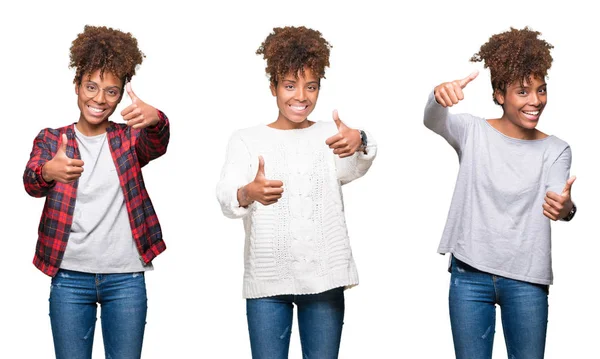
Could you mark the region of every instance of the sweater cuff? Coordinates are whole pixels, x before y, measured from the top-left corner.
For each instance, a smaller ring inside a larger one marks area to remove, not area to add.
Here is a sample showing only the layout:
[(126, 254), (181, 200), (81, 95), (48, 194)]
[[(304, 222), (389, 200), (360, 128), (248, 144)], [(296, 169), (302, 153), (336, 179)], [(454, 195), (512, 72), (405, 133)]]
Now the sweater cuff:
[(376, 156), (377, 148), (377, 144), (375, 140), (368, 131), (364, 130), (363, 130), (365, 133), (367, 137), (367, 145), (365, 149), (365, 152), (361, 151), (357, 151), (358, 159), (363, 160), (371, 160)]
[(238, 189), (243, 186), (236, 186), (234, 190), (229, 193), (229, 199), (227, 205), (227, 209), (229, 213), (226, 213), (227, 216), (231, 218), (240, 218), (246, 216), (249, 212), (255, 205), (255, 201), (246, 207), (241, 207), (238, 201), (237, 196)]

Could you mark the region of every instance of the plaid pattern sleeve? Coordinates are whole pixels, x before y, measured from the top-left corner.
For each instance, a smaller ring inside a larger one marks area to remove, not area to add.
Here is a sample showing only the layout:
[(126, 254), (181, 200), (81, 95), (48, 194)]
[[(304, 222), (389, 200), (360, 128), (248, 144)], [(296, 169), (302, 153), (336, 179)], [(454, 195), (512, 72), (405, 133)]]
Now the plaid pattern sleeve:
[[(46, 196), (49, 190), (54, 186), (54, 182), (49, 183), (44, 180), (41, 173), (43, 165), (52, 159), (57, 150), (58, 136), (55, 130), (46, 129), (41, 131), (35, 138), (29, 160), (24, 171), (23, 180), (26, 192), (33, 197), (41, 197)], [(51, 147), (54, 143), (54, 148)]]
[(71, 125), (58, 129), (46, 129), (41, 131), (34, 141), (33, 148), (23, 176), (25, 188), (28, 193), (35, 197), (45, 196), (46, 200), (38, 229), (38, 240), (34, 260), (34, 265), (48, 275), (53, 275), (57, 272), (59, 264), (64, 253), (70, 232), (76, 199), (78, 181), (67, 184), (56, 182), (48, 183), (42, 178), (41, 169), (46, 162), (52, 159), (57, 152), (61, 135), (66, 132), (68, 138), (67, 147), (67, 156), (74, 158), (79, 157), (76, 147), (76, 139)]
[(129, 216), (132, 234), (141, 257), (147, 263), (167, 248), (162, 237), (162, 231), (152, 203), (147, 192), (141, 170), (142, 166), (165, 153), (169, 139), (169, 123), (165, 114), (159, 111), (159, 122), (154, 126), (138, 130), (122, 125), (116, 125), (116, 130), (109, 131), (109, 141), (113, 158), (116, 165), (120, 181), (124, 191), (124, 197)]
[(170, 135), (169, 122), (167, 116), (162, 111), (158, 110), (159, 122), (154, 126), (134, 131), (134, 135), (136, 139), (135, 148), (140, 166), (142, 167), (149, 163), (150, 161), (159, 157), (166, 153)]

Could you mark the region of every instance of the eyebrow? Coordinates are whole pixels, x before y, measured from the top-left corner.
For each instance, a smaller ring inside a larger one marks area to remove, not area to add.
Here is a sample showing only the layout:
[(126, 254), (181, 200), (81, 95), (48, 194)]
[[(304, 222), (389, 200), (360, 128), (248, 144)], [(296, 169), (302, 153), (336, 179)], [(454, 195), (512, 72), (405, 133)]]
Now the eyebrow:
[[(298, 81), (294, 80), (288, 79), (283, 79), (282, 82), (288, 82), (295, 83)], [(309, 81), (311, 82), (307, 82), (307, 84), (319, 84), (319, 81)]]
[[(107, 88), (111, 88), (115, 87), (121, 89), (121, 87), (117, 85), (111, 85), (104, 87)], [(95, 81), (88, 80), (88, 81), (84, 82), (87, 83), (92, 83), (99, 86)]]
[[(522, 86), (517, 87), (523, 89), (529, 89), (533, 87), (531, 86), (524, 85)], [(547, 83), (544, 83), (538, 86), (537, 87), (537, 88), (541, 88), (542, 87), (547, 86)]]

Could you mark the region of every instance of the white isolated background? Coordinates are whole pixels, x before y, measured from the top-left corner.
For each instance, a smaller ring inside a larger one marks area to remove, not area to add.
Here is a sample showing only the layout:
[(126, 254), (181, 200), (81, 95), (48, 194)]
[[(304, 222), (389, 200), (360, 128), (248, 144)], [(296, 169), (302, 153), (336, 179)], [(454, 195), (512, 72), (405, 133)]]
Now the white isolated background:
[[(53, 348), (48, 311), (49, 279), (31, 264), (43, 200), (29, 197), (23, 189), (21, 177), (35, 136), (43, 127), (58, 127), (77, 121), (78, 110), (68, 63), (70, 43), (86, 24), (105, 25), (133, 33), (146, 57), (133, 80), (133, 89), (141, 99), (163, 110), (170, 117), (172, 135), (168, 153), (143, 169), (146, 183), (162, 225), (168, 249), (154, 261), (156, 270), (146, 275), (149, 303), (143, 358), (250, 358), (244, 302), (241, 296), (243, 265), (243, 229), (241, 221), (223, 217), (214, 195), (230, 133), (239, 128), (271, 122), (277, 117), (276, 104), (269, 91), (262, 58), (253, 54), (274, 26), (303, 25), (320, 30), (333, 47), (331, 61), (312, 120), (331, 120), (331, 111), (336, 108), (347, 125), (367, 129), (379, 143), (379, 155), (367, 176), (344, 187), (347, 223), (362, 284), (346, 292), (346, 313), (340, 358), (454, 358), (447, 306), (449, 275), (446, 271), (447, 258), (436, 253), (456, 179), (458, 160), (450, 145), (422, 125), (422, 113), (428, 95), (436, 84), (465, 77), (476, 68), (481, 75), (465, 89), (466, 100), (452, 110), (490, 118), (500, 116), (500, 110), (492, 101), (488, 70), (467, 61), (492, 34), (529, 25), (554, 45), (554, 63), (548, 77), (549, 101), (538, 128), (570, 142), (573, 152), (572, 173), (578, 175), (572, 193), (580, 211), (571, 223), (553, 223), (553, 249), (555, 284), (551, 288), (546, 358), (598, 358), (597, 324), (600, 320), (595, 282), (600, 248), (596, 220), (599, 197), (597, 88), (600, 78), (594, 53), (600, 33), (590, 4), (578, 0), (559, 4), (528, 1), (433, 1), (401, 3), (371, 0), (358, 2), (287, 1), (227, 1), (193, 4), (179, 1), (63, 2), (22, 1), (3, 4), (0, 19), (2, 85), (0, 95), (3, 123), (3, 154), (0, 217), (1, 238), (0, 353), (1, 358), (53, 358)], [(507, 357), (498, 314), (494, 359)], [(289, 358), (301, 358), (298, 330), (294, 327)], [(103, 358), (100, 323), (97, 325), (93, 357)], [(126, 96), (111, 119), (122, 122), (118, 112), (131, 102)]]

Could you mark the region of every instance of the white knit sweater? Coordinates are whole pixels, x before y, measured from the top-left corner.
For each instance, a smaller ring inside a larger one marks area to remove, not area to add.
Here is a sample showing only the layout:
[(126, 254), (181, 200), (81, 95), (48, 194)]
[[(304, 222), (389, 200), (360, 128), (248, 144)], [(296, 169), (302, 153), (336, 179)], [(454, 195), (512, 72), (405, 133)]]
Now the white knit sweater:
[[(243, 293), (244, 298), (255, 298), (286, 294), (312, 294), (343, 286), (352, 286), (358, 284), (358, 277), (349, 242), (345, 220), (341, 185), (365, 175), (376, 155), (376, 143), (367, 132), (368, 141), (367, 154), (360, 152), (349, 158), (341, 159), (325, 144), (326, 139), (336, 134), (338, 130), (334, 122), (317, 122), (308, 128), (295, 130), (278, 130), (263, 125), (236, 131), (230, 138), (226, 159), (216, 191), (223, 213), (230, 218), (243, 218), (245, 231), (245, 269)], [(256, 202), (246, 208), (240, 207), (237, 198), (237, 190), (255, 179), (259, 155), (264, 157), (266, 179), (282, 181), (284, 190), (282, 197), (276, 204), (266, 206)]]

